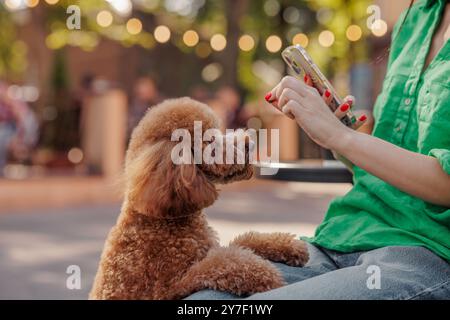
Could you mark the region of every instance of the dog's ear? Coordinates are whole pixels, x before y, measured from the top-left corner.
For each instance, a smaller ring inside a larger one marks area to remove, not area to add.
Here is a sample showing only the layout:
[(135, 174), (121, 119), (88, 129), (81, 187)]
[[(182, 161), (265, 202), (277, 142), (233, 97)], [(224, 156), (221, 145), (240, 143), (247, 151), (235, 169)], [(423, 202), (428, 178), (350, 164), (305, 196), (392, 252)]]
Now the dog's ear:
[(171, 160), (172, 143), (167, 141), (162, 141), (148, 146), (143, 146), (140, 152), (135, 157), (128, 159), (125, 167), (126, 187), (126, 196), (129, 204), (138, 212), (160, 217), (173, 217), (186, 215), (195, 212), (211, 205), (217, 198), (218, 194), (214, 185), (207, 179), (202, 171), (197, 168), (193, 161), (189, 164), (176, 164)]

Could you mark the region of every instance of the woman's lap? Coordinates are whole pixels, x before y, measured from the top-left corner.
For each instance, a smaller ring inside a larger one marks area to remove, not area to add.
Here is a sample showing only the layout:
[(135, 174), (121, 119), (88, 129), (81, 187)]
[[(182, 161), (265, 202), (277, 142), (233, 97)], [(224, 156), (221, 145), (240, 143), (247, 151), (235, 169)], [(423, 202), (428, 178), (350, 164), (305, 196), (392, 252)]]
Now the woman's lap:
[[(364, 252), (344, 254), (309, 246), (310, 260), (306, 266), (302, 268), (275, 263), (287, 282), (286, 286), (266, 292), (253, 295), (245, 299), (266, 299), (270, 300), (285, 299), (299, 300), (304, 299), (450, 299), (450, 265), (430, 251), (422, 247), (402, 247), (398, 246), (386, 247)], [(188, 297), (187, 299), (198, 300), (233, 299), (243, 299), (232, 294), (210, 290), (203, 290)]]

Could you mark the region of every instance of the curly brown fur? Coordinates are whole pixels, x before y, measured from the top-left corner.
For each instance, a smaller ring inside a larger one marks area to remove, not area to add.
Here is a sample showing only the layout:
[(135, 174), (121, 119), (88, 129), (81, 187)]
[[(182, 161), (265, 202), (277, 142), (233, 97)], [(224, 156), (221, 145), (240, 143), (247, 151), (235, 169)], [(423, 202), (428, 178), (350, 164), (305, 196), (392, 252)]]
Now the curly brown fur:
[(248, 232), (238, 236), (228, 245), (233, 246), (237, 246), (250, 249), (256, 254), (272, 261), (284, 263), (291, 266), (303, 266), (308, 261), (309, 257), (306, 245), (303, 241), (295, 240), (295, 235), (284, 233), (268, 233)]
[[(276, 288), (284, 284), (281, 275), (264, 257), (271, 258), (271, 254), (281, 262), (284, 256), (290, 262), (295, 260), (299, 245), (293, 242), (283, 241), (279, 245), (271, 243), (268, 251), (258, 250), (275, 238), (260, 236), (261, 245), (255, 241), (243, 241), (227, 248), (220, 247), (216, 234), (208, 225), (202, 209), (213, 204), (218, 196), (215, 184), (251, 178), (253, 168), (247, 161), (243, 164), (187, 164), (175, 165), (171, 158), (171, 151), (177, 142), (170, 141), (173, 129), (185, 128), (193, 135), (194, 121), (202, 121), (203, 130), (219, 127), (219, 122), (208, 106), (188, 98), (181, 98), (166, 101), (150, 109), (133, 132), (126, 157), (124, 174), (125, 182), (125, 199), (117, 222), (108, 235), (90, 297), (92, 299), (171, 299), (184, 297), (198, 290), (209, 288), (227, 291), (240, 295), (244, 295)], [(277, 248), (287, 252), (276, 255)]]

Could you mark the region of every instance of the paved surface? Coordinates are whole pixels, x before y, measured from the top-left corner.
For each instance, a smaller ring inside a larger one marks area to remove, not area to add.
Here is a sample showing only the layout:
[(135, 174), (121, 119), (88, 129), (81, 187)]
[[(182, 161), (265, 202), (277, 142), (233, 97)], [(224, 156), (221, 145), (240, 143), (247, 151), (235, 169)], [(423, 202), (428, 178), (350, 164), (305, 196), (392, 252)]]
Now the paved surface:
[[(11, 210), (0, 214), (0, 299), (86, 299), (90, 289), (106, 234), (114, 223), (119, 211), (119, 203), (107, 205), (95, 205), (72, 207), (61, 209), (36, 210), (21, 212)], [(273, 183), (260, 186), (241, 188), (226, 188), (221, 194), (220, 198), (207, 212), (211, 224), (219, 233), (221, 241), (225, 244), (236, 235), (249, 230), (268, 231), (284, 231), (304, 235), (312, 235), (315, 227), (321, 220), (330, 200), (337, 195), (344, 194), (350, 187), (346, 185), (326, 185), (291, 183)], [(66, 289), (66, 270), (69, 265), (78, 265), (81, 269), (81, 290)]]

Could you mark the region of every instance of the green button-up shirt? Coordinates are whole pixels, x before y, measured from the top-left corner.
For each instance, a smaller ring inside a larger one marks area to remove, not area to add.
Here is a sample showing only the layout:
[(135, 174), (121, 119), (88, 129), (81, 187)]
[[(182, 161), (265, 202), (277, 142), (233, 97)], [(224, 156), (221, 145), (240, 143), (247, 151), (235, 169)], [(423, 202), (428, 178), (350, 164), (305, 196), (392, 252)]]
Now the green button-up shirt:
[[(427, 0), (414, 4), (401, 29), (399, 27), (406, 14), (403, 14), (394, 28), (387, 73), (381, 93), (378, 97), (374, 108), (375, 126), (373, 135), (411, 151), (436, 157), (445, 172), (450, 175), (450, 45), (448, 41), (424, 71), (424, 65), (434, 32), (438, 26), (446, 4), (445, 0)], [(324, 220), (316, 231), (315, 237), (307, 240), (327, 248), (345, 252), (368, 250), (386, 246), (424, 246), (450, 262), (450, 209), (432, 204), (403, 192), (389, 184), (355, 166), (354, 175), (354, 186), (345, 196), (335, 199), (331, 204)]]

